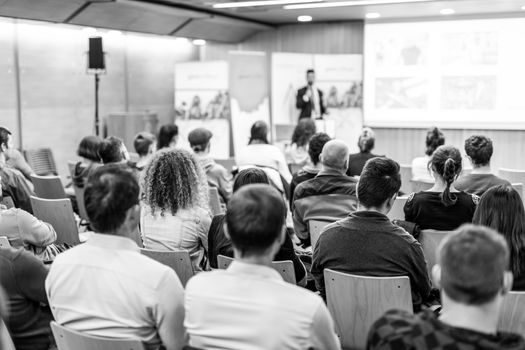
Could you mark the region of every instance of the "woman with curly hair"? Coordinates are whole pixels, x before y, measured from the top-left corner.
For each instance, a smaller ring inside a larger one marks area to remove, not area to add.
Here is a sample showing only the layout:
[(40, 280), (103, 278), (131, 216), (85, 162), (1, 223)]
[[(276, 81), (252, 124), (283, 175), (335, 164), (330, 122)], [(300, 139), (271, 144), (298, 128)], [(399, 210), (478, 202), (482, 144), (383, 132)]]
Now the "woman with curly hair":
[(206, 177), (196, 158), (191, 152), (180, 149), (166, 149), (157, 152), (153, 157), (143, 173), (142, 184), (142, 208), (140, 221), (142, 238), (146, 249), (161, 250), (177, 250), (181, 249), (189, 251), (194, 267), (197, 271), (202, 269), (205, 264), (206, 251), (208, 247), (207, 236), (211, 221), (211, 216), (208, 206), (208, 187)]
[(309, 160), (308, 149), (308, 143), (310, 139), (316, 132), (316, 126), (314, 121), (310, 118), (304, 118), (299, 120), (299, 121), (293, 132), (290, 145), (286, 148), (285, 152), (286, 162), (293, 169), (299, 169), (303, 166), (306, 165)]

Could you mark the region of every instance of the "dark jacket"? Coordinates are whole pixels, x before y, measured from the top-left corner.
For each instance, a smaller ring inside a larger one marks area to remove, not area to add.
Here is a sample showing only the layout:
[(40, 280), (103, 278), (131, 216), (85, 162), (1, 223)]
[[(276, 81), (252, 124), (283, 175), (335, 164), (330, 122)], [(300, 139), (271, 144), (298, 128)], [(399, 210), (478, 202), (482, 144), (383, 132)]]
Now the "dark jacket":
[[(312, 114), (313, 104), (313, 99), (311, 99), (307, 102), (304, 101), (303, 96), (307, 93), (308, 87), (306, 86), (298, 90), (296, 97), (296, 108), (300, 109), (300, 114), (299, 119), (306, 118), (310, 118)], [(317, 89), (319, 95), (320, 113), (322, 117), (326, 112), (326, 108), (324, 104), (323, 98), (323, 94), (321, 90)]]
[(368, 152), (361, 152), (354, 154), (350, 154), (349, 159), (349, 164), (348, 169), (346, 173), (349, 176), (360, 176), (366, 162), (367, 161), (372, 158), (376, 157), (380, 157), (381, 156)]

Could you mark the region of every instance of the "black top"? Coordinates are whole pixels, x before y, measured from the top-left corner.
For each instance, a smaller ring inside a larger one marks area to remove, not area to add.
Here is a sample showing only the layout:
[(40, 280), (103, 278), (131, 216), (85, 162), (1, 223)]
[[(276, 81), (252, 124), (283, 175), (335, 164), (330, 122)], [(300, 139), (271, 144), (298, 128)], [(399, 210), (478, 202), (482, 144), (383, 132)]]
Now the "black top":
[(301, 183), (305, 181), (309, 180), (313, 178), (318, 174), (319, 170), (315, 169), (303, 168), (293, 175), (292, 180), (290, 186), (290, 196), (289, 200), (290, 204), (290, 208), (292, 208), (295, 188)]
[(454, 187), (459, 190), (465, 191), (465, 192), (479, 196), (483, 195), (483, 193), (492, 187), (500, 185), (510, 185), (512, 184), (508, 181), (498, 177), (492, 174), (468, 174), (462, 176), (454, 182)]
[[(521, 271), (522, 271), (520, 274), (514, 273), (514, 279), (512, 287), (513, 292), (514, 291), (525, 291), (525, 261), (522, 261)], [(520, 252), (520, 257), (525, 257), (525, 248), (522, 248)]]
[(418, 225), (422, 229), (431, 229), (443, 231), (449, 231), (454, 230), (463, 224), (471, 222), (477, 205), (480, 197), (463, 192), (456, 192), (451, 194), (456, 195), (457, 201), (454, 205), (447, 207), (441, 202), (440, 192), (435, 192), (423, 191), (418, 193), (412, 193), (409, 197), (404, 207), (405, 219)]
[(495, 334), (488, 334), (468, 329), (453, 327), (442, 322), (428, 309), (414, 316), (405, 311), (391, 310), (373, 324), (368, 335), (368, 350), (485, 350), (495, 350), (499, 349), (518, 350), (525, 350), (525, 341), (521, 335), (504, 332), (499, 332)]
[[(224, 232), (225, 214), (214, 215), (208, 234), (208, 255), (209, 263), (212, 268), (218, 268), (217, 257), (218, 255), (222, 255), (230, 257), (234, 257), (233, 248), (230, 240), (225, 236)], [(285, 239), (279, 251), (274, 258), (274, 261), (279, 261), (290, 260), (293, 262), (296, 279), (297, 281), (301, 281), (305, 277), (306, 273), (304, 266), (295, 253), (292, 241), (289, 234), (285, 234)]]
[(367, 211), (357, 211), (345, 218), (327, 226), (320, 236), (314, 250), (311, 272), (315, 279), (316, 287), (324, 297), (325, 291), (323, 271), (328, 268), (346, 273), (368, 276), (384, 277), (397, 276), (408, 276), (410, 280), (414, 309), (418, 310), (423, 301), (430, 301), (431, 283), (428, 275), (426, 263), (420, 243), (403, 229), (391, 223), (387, 216), (377, 212)]
[(381, 157), (378, 155), (376, 155), (369, 152), (361, 152), (354, 154), (350, 154), (349, 159), (349, 165), (348, 169), (346, 173), (349, 176), (360, 176), (366, 162), (368, 160), (375, 157)]

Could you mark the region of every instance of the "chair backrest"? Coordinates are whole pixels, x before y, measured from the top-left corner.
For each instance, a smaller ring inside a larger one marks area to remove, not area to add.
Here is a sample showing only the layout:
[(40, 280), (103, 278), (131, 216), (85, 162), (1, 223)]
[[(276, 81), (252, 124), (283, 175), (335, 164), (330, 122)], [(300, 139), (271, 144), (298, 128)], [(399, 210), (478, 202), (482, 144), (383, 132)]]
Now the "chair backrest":
[[(292, 284), (296, 284), (296, 278), (292, 260), (286, 260), (284, 261), (274, 261), (272, 264), (272, 268), (276, 270), (282, 277), (284, 281)], [(219, 269), (227, 269), (228, 267), (234, 260), (233, 258), (222, 255), (217, 255), (217, 264)]]
[[(500, 168), (499, 171), (499, 176), (502, 178), (507, 180), (513, 184), (515, 183), (518, 184), (518, 183), (525, 184), (525, 170), (521, 170), (504, 168)], [(519, 193), (524, 197), (523, 195), (523, 191)]]
[(5, 206), (6, 206), (7, 209), (14, 208), (15, 206), (13, 199), (11, 196), (4, 196), (1, 201), (0, 203)]
[(6, 248), (11, 247), (11, 245), (7, 237), (5, 236), (0, 236), (0, 248)]
[(500, 314), (498, 325), (498, 330), (516, 333), (523, 335), (525, 334), (525, 292), (510, 292), (505, 296)]
[(324, 269), (324, 275), (328, 308), (335, 322), (335, 327), (343, 348), (365, 349), (369, 329), (373, 323), (387, 311), (391, 309), (399, 309), (412, 312), (413, 308), (412, 303), (410, 281), (407, 276), (391, 277), (373, 277), (352, 275), (328, 269)]
[(325, 227), (331, 223), (332, 222), (313, 220), (309, 220), (308, 223), (310, 237), (311, 245), (312, 249), (314, 249), (317, 242), (322, 231)]
[(31, 175), (31, 179), (34, 186), (34, 190), (36, 195), (40, 198), (49, 199), (60, 199), (67, 198), (64, 188), (59, 176), (47, 176)]
[(171, 251), (159, 251), (155, 250), (141, 249), (141, 253), (146, 256), (163, 264), (173, 269), (179, 278), (183, 286), (186, 286), (187, 281), (194, 276), (194, 272), (190, 257), (188, 251), (183, 250)]
[(90, 335), (72, 330), (62, 326), (52, 320), (51, 325), (51, 329), (57, 345), (58, 350), (119, 350), (145, 350), (145, 346), (140, 340), (132, 339), (122, 339), (104, 338)]
[(417, 180), (410, 180), (412, 191), (416, 193), (421, 191), (425, 191), (431, 188), (434, 184), (435, 183)]
[(221, 207), (219, 193), (217, 188), (215, 187), (210, 187), (209, 190), (209, 201), (210, 209), (212, 210), (212, 214), (215, 215), (221, 214), (223, 212)]
[(427, 269), (430, 277), (432, 268), (437, 262), (437, 254), (438, 248), (441, 242), (451, 231), (424, 230), (422, 230), (418, 239), (421, 244), (427, 265)]
[(405, 196), (401, 196), (403, 197), (397, 197), (391, 209), (387, 215), (390, 220), (405, 220), (404, 207), (409, 197)]
[(0, 349), (5, 350), (16, 350), (13, 342), (5, 324), (1, 318), (0, 321)]
[(412, 169), (411, 165), (400, 165), (400, 170), (401, 182), (402, 180), (400, 191), (404, 193), (405, 194), (410, 194), (412, 190), (412, 187), (410, 181), (412, 177)]
[(58, 174), (52, 151), (50, 148), (42, 148), (38, 149), (25, 150), (25, 156), (28, 163), (37, 175), (58, 175)]
[(56, 243), (59, 244), (65, 243), (73, 246), (80, 243), (79, 238), (78, 229), (74, 217), (71, 201), (68, 199), (44, 199), (32, 196), (31, 197), (31, 203), (34, 215), (41, 220), (52, 225), (57, 234), (57, 238)]
[(216, 163), (222, 165), (230, 174), (236, 165), (235, 159), (233, 158), (228, 158), (226, 159), (215, 159), (215, 161)]

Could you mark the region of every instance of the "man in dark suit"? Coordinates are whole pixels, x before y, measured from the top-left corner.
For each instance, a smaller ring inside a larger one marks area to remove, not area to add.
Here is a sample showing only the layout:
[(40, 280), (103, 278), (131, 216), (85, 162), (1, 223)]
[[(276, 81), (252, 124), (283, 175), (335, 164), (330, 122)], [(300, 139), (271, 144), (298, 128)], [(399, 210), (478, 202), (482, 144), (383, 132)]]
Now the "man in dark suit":
[(315, 73), (313, 69), (309, 69), (307, 72), (307, 86), (304, 87), (298, 90), (296, 98), (296, 108), (301, 109), (299, 119), (306, 118), (322, 119), (323, 115), (326, 114), (326, 108), (323, 101), (323, 95), (321, 91), (314, 86), (315, 77)]

